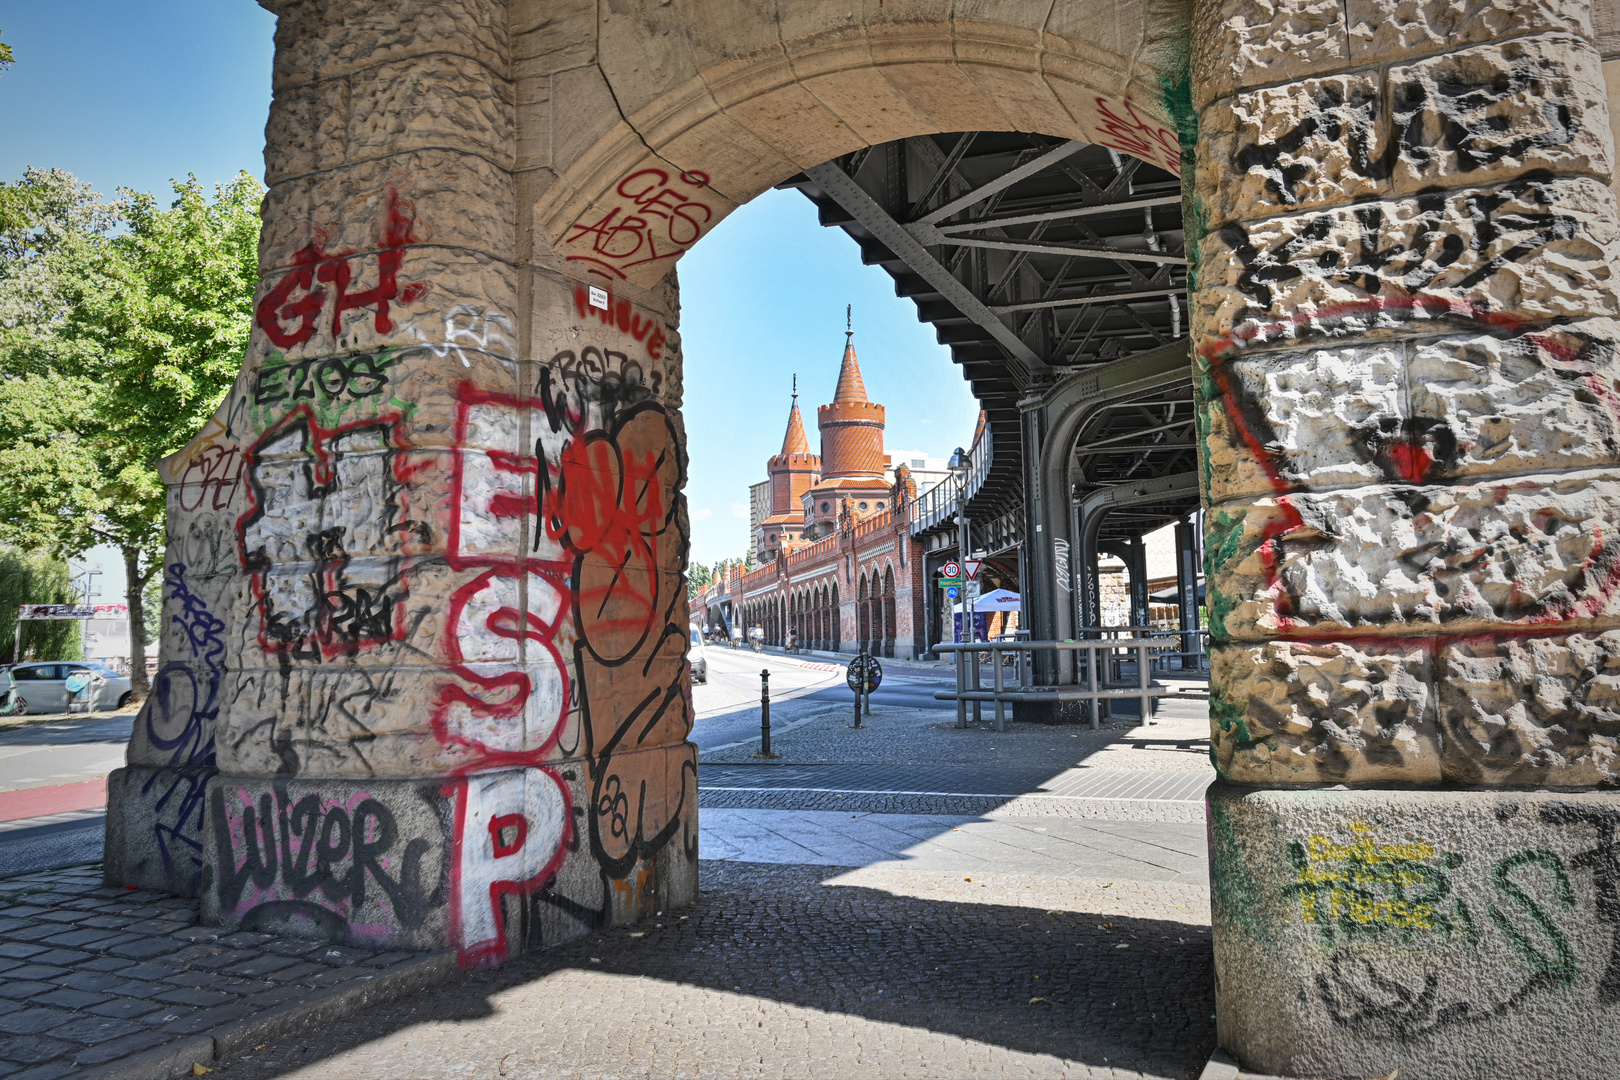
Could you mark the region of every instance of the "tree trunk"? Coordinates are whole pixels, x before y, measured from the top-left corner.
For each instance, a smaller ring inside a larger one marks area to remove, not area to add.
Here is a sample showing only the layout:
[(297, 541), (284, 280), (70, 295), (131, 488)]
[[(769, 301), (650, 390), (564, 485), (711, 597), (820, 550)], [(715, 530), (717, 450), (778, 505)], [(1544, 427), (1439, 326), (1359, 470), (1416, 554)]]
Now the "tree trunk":
[(150, 690), (146, 669), (146, 643), (144, 625), (143, 595), (147, 576), (139, 572), (140, 558), (138, 549), (121, 548), (124, 560), (126, 573), (126, 593), (129, 623), (131, 691), (135, 702), (144, 701)]

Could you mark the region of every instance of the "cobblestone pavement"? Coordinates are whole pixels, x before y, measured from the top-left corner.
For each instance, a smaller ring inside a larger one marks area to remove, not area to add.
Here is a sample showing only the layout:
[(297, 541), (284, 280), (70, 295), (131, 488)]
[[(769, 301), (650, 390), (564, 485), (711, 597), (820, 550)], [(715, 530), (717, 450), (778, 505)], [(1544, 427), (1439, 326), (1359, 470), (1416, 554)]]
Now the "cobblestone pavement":
[(384, 984), (404, 988), (417, 973), (437, 978), (453, 968), (452, 957), (355, 949), (197, 925), (197, 901), (163, 894), (102, 886), (100, 868), (92, 866), (0, 878), (0, 1076), (10, 1080), (46, 1080), (126, 1063), (131, 1055), (175, 1056), (178, 1068), (212, 1060), (217, 1046), (260, 1040), (280, 1022), (335, 1009)]
[(598, 934), (311, 1032), (224, 1059), (222, 1078), (547, 1077), (1198, 1077), (1214, 1044), (1207, 890), (1198, 884), (1037, 878), (1019, 874), (974, 874), (704, 862), (700, 902), (635, 930)]

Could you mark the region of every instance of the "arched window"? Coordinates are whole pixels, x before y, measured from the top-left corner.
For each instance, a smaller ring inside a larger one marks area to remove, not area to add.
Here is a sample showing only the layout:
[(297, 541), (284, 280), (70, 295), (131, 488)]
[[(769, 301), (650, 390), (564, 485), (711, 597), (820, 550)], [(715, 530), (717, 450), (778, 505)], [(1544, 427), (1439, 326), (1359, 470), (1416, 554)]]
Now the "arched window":
[(856, 648), (858, 652), (868, 651), (871, 635), (871, 615), (867, 576), (863, 573), (860, 579), (857, 600), (857, 633)]
[(894, 578), (891, 566), (886, 568), (883, 577), (883, 656), (893, 659), (897, 632), (897, 613)]

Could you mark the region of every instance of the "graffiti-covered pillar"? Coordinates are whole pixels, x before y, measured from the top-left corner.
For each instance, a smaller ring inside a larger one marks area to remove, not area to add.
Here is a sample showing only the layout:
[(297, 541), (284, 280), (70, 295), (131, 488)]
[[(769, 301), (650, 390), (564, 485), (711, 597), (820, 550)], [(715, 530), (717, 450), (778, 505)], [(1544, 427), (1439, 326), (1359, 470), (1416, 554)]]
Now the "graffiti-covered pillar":
[(1215, 760), (1225, 782), (1211, 791), (1210, 818), (1220, 1040), (1250, 1067), (1266, 1073), (1434, 1077), (1610, 1075), (1620, 1055), (1620, 797), (1594, 790), (1620, 774), (1620, 366), (1616, 362), (1620, 229), (1609, 184), (1614, 152), (1588, 5), (1580, 0), (1203, 0), (1197, 5), (1190, 86), (1198, 149), (1188, 222), (1199, 225), (1194, 342), (1201, 397)]
[(410, 948), (458, 948), (467, 964), (485, 963), (693, 898), (696, 887), (696, 793), (685, 648), (683, 463), (674, 282), (614, 291), (588, 286), (531, 233), (527, 209), (547, 182), (550, 70), (570, 65), (571, 28), (548, 25), (541, 4), (502, 0), (275, 0), (278, 21), (256, 323), (241, 377), (211, 423), (164, 467), (170, 493), (160, 670), (123, 769), (111, 784), (107, 878), (201, 895), (204, 920), (332, 940)]

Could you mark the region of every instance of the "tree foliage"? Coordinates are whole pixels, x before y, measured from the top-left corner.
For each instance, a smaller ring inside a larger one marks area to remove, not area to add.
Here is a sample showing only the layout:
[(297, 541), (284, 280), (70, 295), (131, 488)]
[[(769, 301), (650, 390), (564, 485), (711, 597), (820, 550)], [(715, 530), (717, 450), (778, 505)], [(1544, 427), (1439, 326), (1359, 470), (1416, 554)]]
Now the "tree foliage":
[[(65, 561), (43, 554), (0, 548), (0, 662), (11, 663), (15, 643), (18, 607), (25, 603), (74, 603), (78, 598), (72, 586), (70, 570)], [(48, 660), (76, 660), (82, 657), (81, 622), (64, 621), (30, 621), (21, 624), (22, 647), (19, 659)]]
[(76, 555), (101, 542), (120, 548), (126, 567), (136, 690), (144, 690), (144, 593), (161, 559), (166, 494), (155, 468), (160, 459), (183, 447), (208, 419), (235, 378), (251, 330), (251, 294), (257, 279), (258, 208), (264, 189), (244, 172), (208, 199), (195, 178), (175, 182), (173, 203), (164, 209), (152, 195), (124, 190), (109, 204), (64, 170), (30, 170), (16, 187), (30, 205), (25, 221), (0, 231), (0, 542)]

